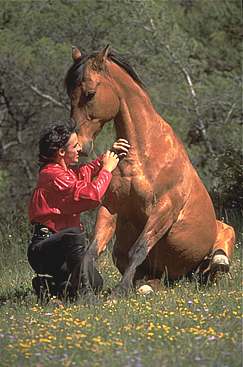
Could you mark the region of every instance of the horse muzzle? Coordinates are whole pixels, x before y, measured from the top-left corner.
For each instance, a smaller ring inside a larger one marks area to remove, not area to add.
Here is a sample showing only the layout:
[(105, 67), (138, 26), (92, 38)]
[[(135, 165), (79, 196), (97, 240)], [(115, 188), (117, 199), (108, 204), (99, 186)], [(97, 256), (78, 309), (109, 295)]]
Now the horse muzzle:
[(80, 153), (78, 153), (82, 156), (87, 156), (92, 152), (93, 148), (93, 141), (88, 141), (90, 142), (80, 143), (81, 149)]

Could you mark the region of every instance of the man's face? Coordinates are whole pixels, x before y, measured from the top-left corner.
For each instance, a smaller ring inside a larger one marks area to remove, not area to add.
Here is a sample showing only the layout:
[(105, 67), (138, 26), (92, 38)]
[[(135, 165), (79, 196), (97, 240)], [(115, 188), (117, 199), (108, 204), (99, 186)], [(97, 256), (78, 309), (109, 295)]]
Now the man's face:
[(79, 154), (81, 150), (81, 148), (78, 141), (77, 135), (76, 133), (72, 133), (68, 141), (67, 146), (65, 149), (64, 160), (67, 166), (77, 163), (78, 163), (79, 159)]

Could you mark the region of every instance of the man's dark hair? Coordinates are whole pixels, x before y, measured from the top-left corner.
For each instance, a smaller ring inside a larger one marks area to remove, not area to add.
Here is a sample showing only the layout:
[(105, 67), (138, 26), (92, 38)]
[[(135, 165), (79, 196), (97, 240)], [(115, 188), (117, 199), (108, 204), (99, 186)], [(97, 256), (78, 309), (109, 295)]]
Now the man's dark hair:
[(43, 130), (40, 136), (39, 143), (39, 161), (41, 166), (51, 162), (53, 159), (57, 151), (61, 148), (65, 148), (70, 137), (72, 133), (76, 132), (74, 123), (70, 122), (71, 123), (60, 123), (54, 122), (47, 127)]

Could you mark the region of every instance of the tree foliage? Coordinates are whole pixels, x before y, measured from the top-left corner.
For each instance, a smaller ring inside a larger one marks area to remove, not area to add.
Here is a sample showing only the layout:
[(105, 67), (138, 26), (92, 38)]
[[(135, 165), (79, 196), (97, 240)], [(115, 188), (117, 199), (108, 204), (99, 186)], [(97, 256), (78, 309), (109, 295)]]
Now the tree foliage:
[[(20, 210), (24, 207), (34, 184), (37, 171), (37, 145), (39, 130), (52, 120), (69, 119), (69, 103), (63, 84), (65, 74), (71, 62), (71, 45), (76, 45), (83, 51), (89, 52), (103, 47), (108, 43), (121, 54), (125, 56), (136, 69), (146, 85), (154, 104), (163, 117), (170, 123), (186, 145), (189, 155), (215, 200), (217, 205), (220, 196), (220, 206), (239, 208), (242, 199), (240, 166), (241, 126), (241, 71), (240, 52), (242, 32), (240, 16), (240, 0), (148, 0), (144, 1), (130, 0), (45, 0), (41, 1), (29, 0), (19, 1), (0, 0), (0, 65), (1, 69), (0, 82), (0, 153), (1, 157), (0, 176), (0, 185), (2, 212), (15, 210), (16, 203)], [(96, 152), (100, 152), (108, 146), (113, 138), (112, 123), (108, 125), (97, 139)]]

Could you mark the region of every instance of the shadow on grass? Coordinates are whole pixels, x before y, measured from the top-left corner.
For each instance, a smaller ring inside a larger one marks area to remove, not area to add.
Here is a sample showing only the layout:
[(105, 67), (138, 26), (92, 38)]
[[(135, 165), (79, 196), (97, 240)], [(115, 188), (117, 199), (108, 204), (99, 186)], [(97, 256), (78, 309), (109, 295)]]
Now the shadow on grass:
[[(194, 276), (185, 276), (180, 279), (176, 280), (170, 280), (165, 276), (159, 281), (160, 285), (155, 291), (157, 293), (156, 291), (160, 292), (164, 289), (170, 289), (175, 288), (179, 286), (184, 288), (191, 287), (195, 287), (196, 291), (204, 290), (208, 289), (209, 291), (216, 283), (219, 288), (227, 288), (233, 280), (231, 274), (221, 274), (212, 282), (206, 282), (199, 277)], [(9, 304), (18, 306), (19, 305), (32, 305), (38, 303), (44, 305), (50, 304), (49, 299), (40, 302), (32, 288), (23, 286), (19, 287), (13, 288), (0, 295), (0, 307), (5, 306)], [(125, 298), (132, 297), (137, 295), (135, 288), (126, 294), (116, 296), (112, 295), (112, 289), (108, 288), (109, 289), (103, 289), (102, 292), (96, 294), (92, 291), (79, 295), (75, 300), (71, 301), (67, 298), (59, 299), (63, 304), (70, 305), (70, 303), (80, 303), (89, 305), (93, 305), (101, 303), (109, 299), (120, 298)]]
[(33, 303), (34, 297), (36, 300), (36, 297), (34, 293), (31, 288), (17, 287), (10, 290), (9, 290), (2, 294), (0, 294), (0, 307), (4, 306), (7, 304), (15, 304), (19, 305), (24, 303), (27, 304)]
[[(218, 277), (212, 281), (207, 281), (199, 276), (191, 273), (190, 276), (185, 276), (177, 280), (170, 280), (165, 273), (161, 279), (158, 279), (158, 285), (157, 289), (154, 289), (154, 294), (162, 292), (166, 289), (178, 288), (183, 289), (193, 288), (198, 292), (209, 290), (216, 285), (218, 289), (229, 289), (233, 283), (238, 287), (240, 283), (240, 279), (239, 275), (240, 271), (241, 256), (241, 249), (237, 249), (233, 261), (232, 261), (230, 273), (226, 273), (218, 274)], [(8, 305), (23, 306), (27, 307), (34, 304), (39, 303), (36, 295), (29, 283), (30, 282), (25, 279), (22, 284), (11, 284), (11, 280), (5, 283), (5, 288), (0, 290), (0, 307)], [(68, 299), (61, 299), (60, 301), (64, 304), (70, 305), (70, 303), (75, 303), (89, 305), (93, 305), (102, 303), (109, 299), (119, 298), (138, 297), (142, 296), (136, 292), (136, 289), (132, 289), (127, 295), (117, 296), (111, 296), (112, 290), (111, 288), (104, 288), (100, 293), (96, 294), (91, 291), (86, 294), (81, 294), (77, 299), (72, 302)], [(144, 280), (144, 284), (149, 284), (149, 281)], [(50, 302), (42, 302), (43, 305), (46, 305)]]

